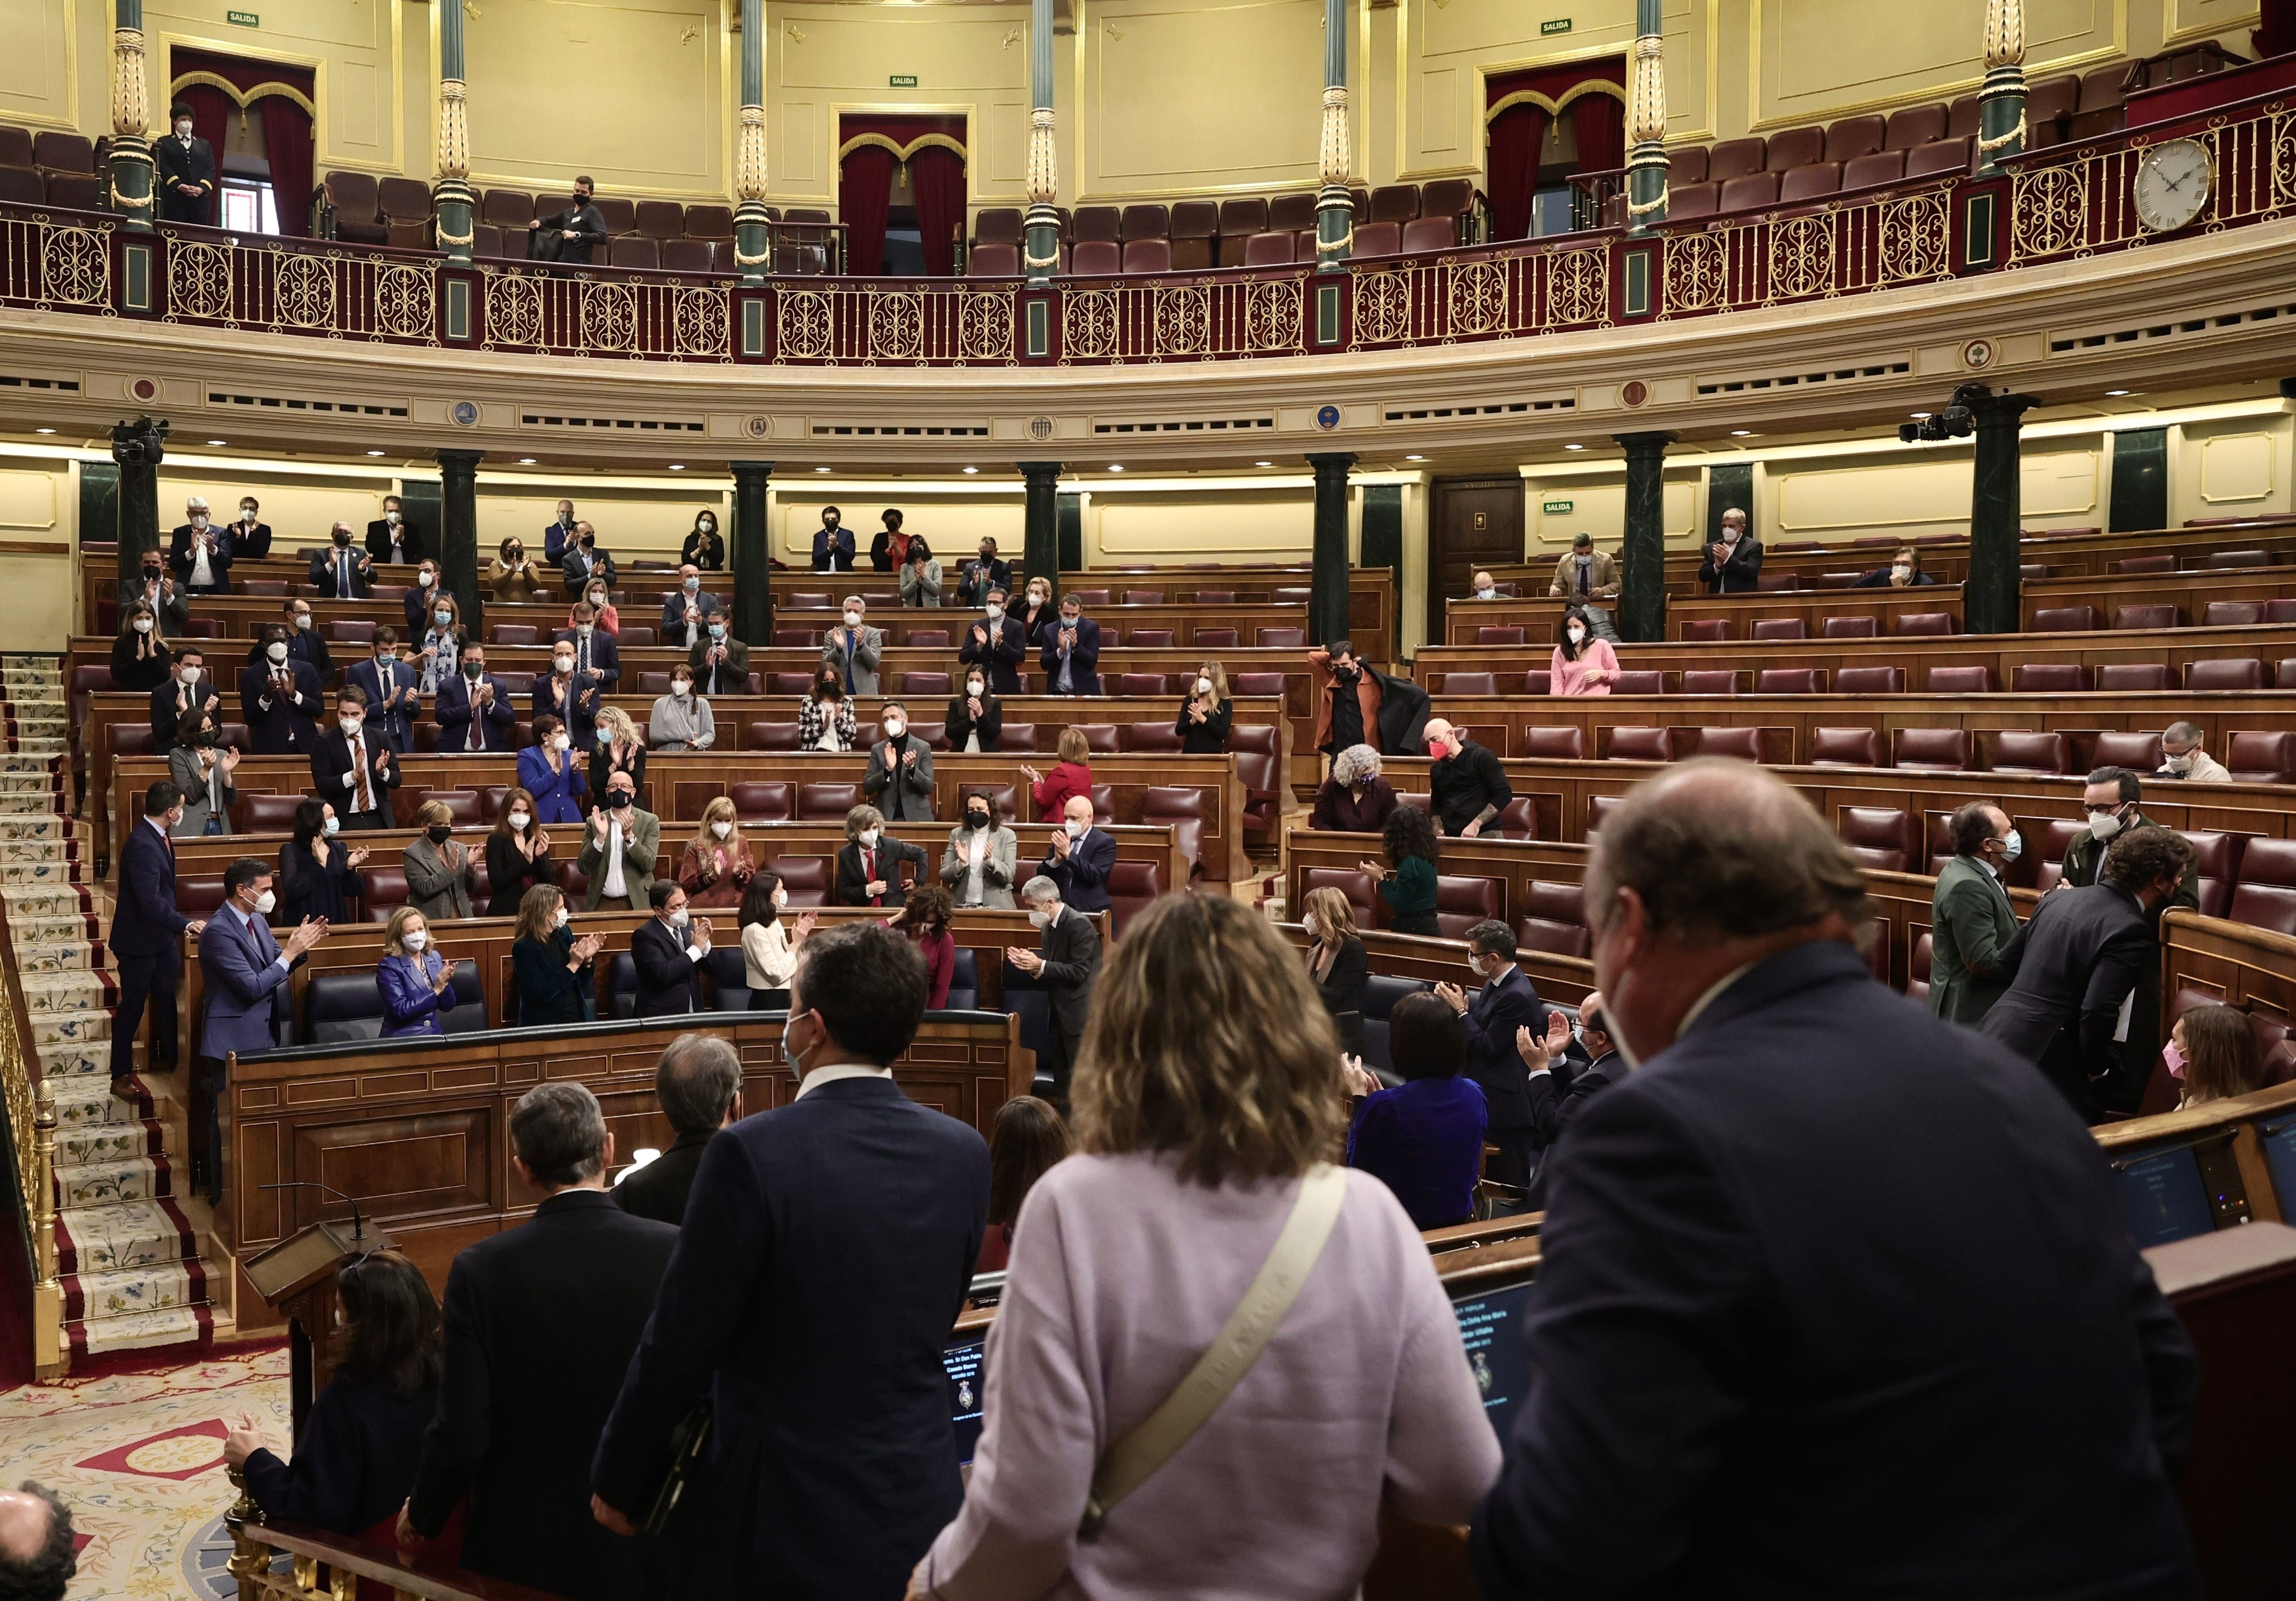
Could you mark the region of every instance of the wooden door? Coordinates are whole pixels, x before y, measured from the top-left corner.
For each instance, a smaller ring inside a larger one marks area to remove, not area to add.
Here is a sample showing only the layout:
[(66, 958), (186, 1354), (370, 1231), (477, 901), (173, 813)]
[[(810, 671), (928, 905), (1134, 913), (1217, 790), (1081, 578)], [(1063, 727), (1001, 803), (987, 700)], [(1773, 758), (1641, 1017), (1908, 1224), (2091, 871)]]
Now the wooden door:
[(1427, 639), (1444, 639), (1446, 600), (1468, 594), (1471, 577), (1479, 567), (1520, 563), (1524, 560), (1523, 486), (1519, 478), (1439, 479), (1433, 484), (1431, 503), (1427, 607)]

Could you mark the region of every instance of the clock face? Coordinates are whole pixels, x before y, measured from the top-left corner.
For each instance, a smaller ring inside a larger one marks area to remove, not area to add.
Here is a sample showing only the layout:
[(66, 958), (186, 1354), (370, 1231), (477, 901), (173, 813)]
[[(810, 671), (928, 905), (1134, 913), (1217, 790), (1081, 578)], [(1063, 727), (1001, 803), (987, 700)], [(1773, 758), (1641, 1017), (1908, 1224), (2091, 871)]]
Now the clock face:
[(2206, 209), (2213, 176), (2208, 151), (2195, 140), (2181, 139), (2169, 142), (2148, 151), (2139, 163), (2133, 184), (2134, 204), (2140, 220), (2148, 230), (2157, 233), (2173, 232), (2190, 225)]

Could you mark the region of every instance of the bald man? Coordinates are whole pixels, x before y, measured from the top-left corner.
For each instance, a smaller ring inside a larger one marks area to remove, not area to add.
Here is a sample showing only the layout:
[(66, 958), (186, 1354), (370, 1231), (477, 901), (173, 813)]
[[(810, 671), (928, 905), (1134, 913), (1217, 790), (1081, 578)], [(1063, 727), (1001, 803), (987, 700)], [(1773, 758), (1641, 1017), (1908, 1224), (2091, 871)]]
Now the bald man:
[(1491, 827), (1514, 796), (1497, 756), (1487, 747), (1476, 744), (1462, 731), (1440, 717), (1428, 720), (1423, 733), (1427, 752), (1434, 763), (1431, 772), (1431, 805), (1443, 835), (1474, 839)]
[(0, 1491), (0, 1595), (11, 1601), (62, 1601), (77, 1568), (71, 1512), (54, 1492), (28, 1479), (16, 1491)]
[(1522, 1326), (1532, 1385), (1510, 1428), (1505, 1468), (1472, 1532), (1483, 1597), (1738, 1595), (1811, 1601), (1891, 1596), (2189, 1601), (2200, 1591), (2173, 1485), (2190, 1437), (2196, 1368), (2191, 1345), (2134, 1245), (2112, 1181), (2083, 1124), (2030, 1064), (1875, 983), (1857, 947), (1871, 917), (1860, 873), (1830, 824), (1774, 774), (1718, 758), (1677, 765), (1633, 790), (1596, 836), (1585, 880), (1596, 983), (1625, 1073), (1578, 1110), (1548, 1164), (1542, 1264)]

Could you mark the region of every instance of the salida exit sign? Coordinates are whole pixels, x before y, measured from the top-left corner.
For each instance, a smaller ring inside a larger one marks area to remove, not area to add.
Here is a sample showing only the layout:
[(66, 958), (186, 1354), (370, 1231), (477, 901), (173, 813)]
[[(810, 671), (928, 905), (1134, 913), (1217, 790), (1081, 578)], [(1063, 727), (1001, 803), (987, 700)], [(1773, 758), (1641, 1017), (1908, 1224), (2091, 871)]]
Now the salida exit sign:
[(1572, 20), (1568, 18), (1560, 18), (1543, 21), (1540, 26), (1540, 33), (1542, 37), (1567, 34), (1572, 30)]
[(1549, 500), (1543, 502), (1543, 513), (1546, 515), (1569, 515), (1573, 512), (1575, 502), (1569, 500)]
[(889, 86), (892, 88), (915, 88), (919, 86), (919, 79), (917, 75), (890, 75)]

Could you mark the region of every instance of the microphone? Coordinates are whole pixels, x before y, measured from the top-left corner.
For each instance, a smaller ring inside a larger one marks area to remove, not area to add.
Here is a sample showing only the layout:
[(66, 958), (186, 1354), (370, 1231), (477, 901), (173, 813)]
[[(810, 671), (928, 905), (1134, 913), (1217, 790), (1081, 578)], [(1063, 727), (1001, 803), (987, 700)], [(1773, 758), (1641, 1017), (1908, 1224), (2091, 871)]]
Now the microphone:
[(294, 1180), (259, 1185), (260, 1189), (274, 1190), (290, 1188), (313, 1188), (321, 1189), (330, 1196), (346, 1201), (351, 1211), (355, 1241), (365, 1234), (357, 1198), (323, 1183), (308, 1180)]

